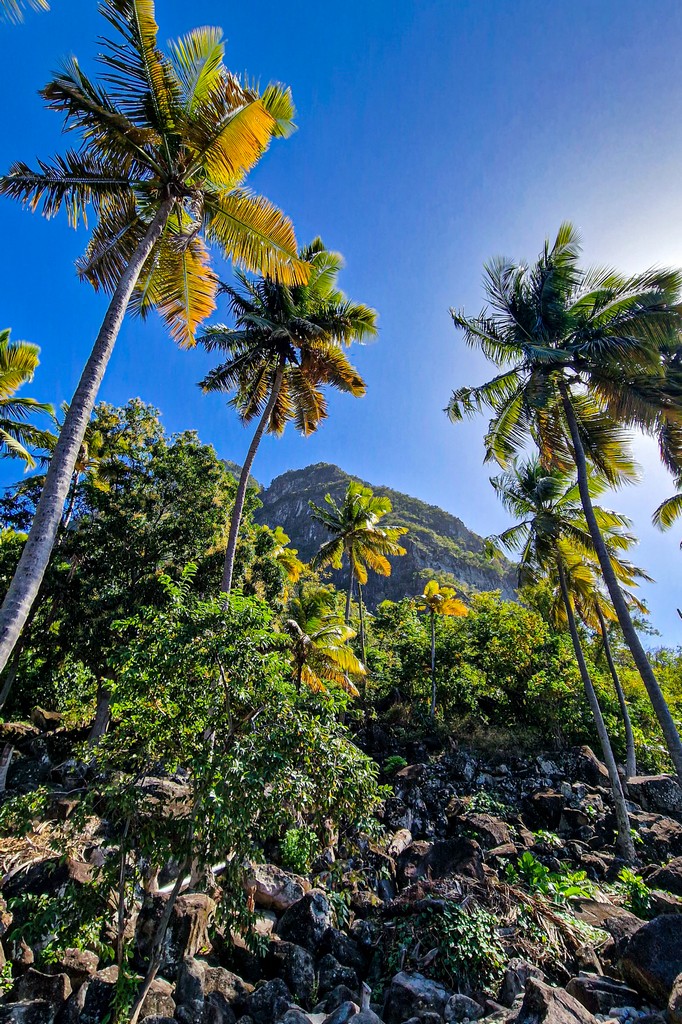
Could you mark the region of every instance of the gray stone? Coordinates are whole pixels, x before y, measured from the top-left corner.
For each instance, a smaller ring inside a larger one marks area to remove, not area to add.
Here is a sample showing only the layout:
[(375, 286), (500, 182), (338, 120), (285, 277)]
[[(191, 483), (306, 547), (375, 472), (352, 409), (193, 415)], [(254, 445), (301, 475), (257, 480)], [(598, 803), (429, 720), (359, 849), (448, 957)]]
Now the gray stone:
[(46, 974), (57, 974), (62, 973), (67, 975), (71, 983), (72, 990), (76, 991), (89, 977), (97, 971), (99, 960), (97, 954), (91, 951), (74, 948), (68, 948), (59, 955), (57, 960), (46, 968)]
[(637, 776), (628, 780), (627, 786), (629, 797), (641, 805), (644, 810), (669, 815), (682, 814), (682, 789), (676, 779), (668, 775), (659, 775), (655, 776)]
[(498, 998), (499, 1002), (510, 1009), (519, 995), (525, 990), (528, 979), (532, 977), (542, 981), (545, 977), (543, 972), (539, 968), (520, 958), (514, 958), (508, 962), (503, 978)]
[[(210, 947), (208, 930), (214, 919), (216, 908), (214, 900), (206, 894), (189, 892), (179, 895), (171, 912), (168, 928), (164, 940), (160, 970), (171, 977), (175, 975), (182, 960)], [(165, 909), (169, 894), (161, 894), (148, 900), (141, 909), (135, 928), (135, 964), (141, 970), (146, 967), (152, 952), (156, 930)]]
[(674, 914), (667, 914), (658, 917), (641, 927), (630, 939), (622, 956), (620, 966), (625, 980), (659, 1006), (666, 1006), (677, 977), (682, 971), (682, 915)]
[(325, 954), (318, 963), (319, 994), (324, 995), (340, 985), (344, 985), (354, 992), (358, 991), (360, 983), (356, 971), (351, 967), (341, 965), (332, 954)]
[(315, 984), (315, 962), (311, 953), (302, 947), (290, 942), (282, 941), (272, 941), (269, 945), (264, 967), (267, 973), (281, 977), (297, 1000), (307, 1006), (312, 996)]
[(461, 1022), (466, 1019), (473, 1020), (477, 1020), (484, 1015), (484, 1008), (473, 999), (461, 993), (457, 993), (452, 995), (446, 1004), (443, 1015), (447, 1024), (452, 1024), (452, 1022)]
[(517, 1019), (517, 1024), (595, 1024), (595, 1017), (577, 1000), (562, 989), (556, 989), (535, 978), (528, 978), (525, 995)]
[(332, 913), (325, 894), (321, 889), (313, 889), (286, 911), (279, 922), (276, 930), (281, 939), (292, 942), (307, 949), (311, 952), (316, 952), (326, 931), (332, 925)]
[(153, 981), (141, 1007), (140, 1014), (141, 1019), (152, 1016), (163, 1017), (174, 1017), (176, 1006), (173, 996), (173, 987), (167, 980), (157, 977)]
[(578, 977), (570, 979), (566, 986), (566, 991), (575, 998), (593, 1014), (608, 1014), (615, 1007), (620, 1007), (631, 1004), (640, 1005), (641, 1000), (637, 992), (623, 983), (612, 978), (593, 974), (583, 974)]
[(682, 1024), (682, 973), (680, 973), (674, 982), (668, 1004), (668, 1013), (670, 1024)]
[(58, 1008), (57, 1006), (46, 1001), (36, 1000), (37, 1001), (8, 1003), (0, 1006), (0, 1024), (53, 1024)]
[(324, 1024), (348, 1024), (348, 1021), (359, 1012), (359, 1008), (358, 1004), (352, 1001), (346, 1001), (342, 1003), (326, 1017)]
[(278, 978), (266, 982), (255, 989), (248, 1000), (248, 1012), (256, 1024), (272, 1024), (281, 1018), (288, 1009), (293, 1000), (291, 993), (283, 980)]
[(310, 888), (310, 883), (303, 878), (286, 872), (282, 869), (271, 864), (251, 864), (244, 880), (244, 889), (253, 896), (256, 905), (268, 909), (272, 909), (278, 912), (284, 912), (300, 900)]
[(673, 859), (666, 864), (659, 867), (646, 877), (646, 883), (650, 888), (663, 890), (682, 897), (682, 857), (678, 857)]
[(393, 977), (387, 994), (384, 1015), (386, 1024), (400, 1024), (413, 1016), (421, 1016), (424, 1011), (433, 1011), (442, 1015), (446, 1004), (451, 994), (444, 986), (417, 973), (400, 972)]
[(70, 980), (65, 973), (50, 975), (39, 971), (32, 967), (18, 979), (11, 992), (12, 1001), (21, 1002), (40, 1000), (59, 1005), (63, 1004), (71, 994), (72, 988)]
[(83, 985), (78, 994), (79, 1003), (82, 1007), (79, 1019), (79, 1024), (99, 1024), (111, 1012), (118, 976), (118, 970), (117, 966), (111, 966), (92, 975)]

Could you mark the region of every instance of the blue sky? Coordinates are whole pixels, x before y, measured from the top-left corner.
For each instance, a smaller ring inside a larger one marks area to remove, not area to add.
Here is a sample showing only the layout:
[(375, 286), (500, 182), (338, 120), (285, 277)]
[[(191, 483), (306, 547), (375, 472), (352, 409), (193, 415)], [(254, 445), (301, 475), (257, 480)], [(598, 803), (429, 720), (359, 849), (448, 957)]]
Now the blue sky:
[[(278, 79), (292, 86), (300, 131), (290, 140), (273, 146), (249, 182), (290, 213), (302, 242), (318, 234), (347, 257), (342, 284), (351, 297), (380, 311), (380, 340), (353, 353), (369, 387), (365, 399), (332, 398), (328, 423), (310, 440), (289, 432), (282, 440), (265, 439), (253, 472), (264, 483), (287, 469), (327, 460), (372, 482), (388, 484), (450, 510), (483, 535), (505, 526), (482, 463), (483, 420), (452, 427), (442, 412), (453, 387), (484, 380), (490, 371), (483, 359), (465, 348), (449, 320), (448, 306), (480, 310), (482, 264), (494, 254), (532, 258), (565, 218), (583, 232), (586, 262), (608, 263), (630, 272), (655, 264), (682, 265), (682, 66), (679, 61), (682, 9), (674, 0), (562, 0), (550, 4), (543, 0), (350, 0), (338, 5), (262, 0), (226, 5), (213, 0), (156, 0), (161, 42), (199, 24), (219, 24), (226, 31), (228, 65), (265, 81)], [(71, 396), (107, 302), (76, 279), (73, 264), (87, 240), (59, 218), (50, 223), (4, 200), (0, 319), (18, 336), (41, 345), (42, 361), (31, 392), (55, 403)], [(93, 58), (104, 24), (93, 0), (54, 0), (50, 14), (29, 14), (23, 27), (0, 27), (5, 76), (0, 165), (47, 156), (72, 142), (61, 137), (59, 117), (43, 109), (37, 92), (61, 57), (73, 51), (85, 64)], [(194, 428), (224, 456), (240, 462), (250, 439), (218, 396), (203, 397), (195, 386), (210, 363), (202, 352), (178, 352), (156, 321), (128, 321), (121, 335), (100, 396), (116, 404), (137, 395), (161, 408), (168, 431)], [(666, 642), (678, 643), (682, 528), (661, 536), (648, 525), (652, 509), (674, 489), (648, 440), (636, 442), (645, 482), (614, 495), (613, 505), (633, 517), (641, 542), (636, 557), (659, 581), (644, 594)], [(2, 479), (17, 477), (3, 465)]]

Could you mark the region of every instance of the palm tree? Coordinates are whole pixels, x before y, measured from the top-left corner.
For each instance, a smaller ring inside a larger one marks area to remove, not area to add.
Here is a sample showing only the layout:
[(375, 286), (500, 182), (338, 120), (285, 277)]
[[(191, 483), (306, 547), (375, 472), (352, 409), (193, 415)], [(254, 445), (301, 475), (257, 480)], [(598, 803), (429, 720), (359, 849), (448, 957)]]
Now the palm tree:
[[(626, 780), (637, 775), (636, 746), (627, 701), (613, 656), (607, 620), (612, 624), (616, 618), (613, 607), (604, 594), (599, 565), (595, 557), (584, 553), (578, 554), (574, 552), (571, 557), (574, 570), (571, 575), (571, 590), (576, 609), (585, 625), (600, 635), (604, 654), (618, 699), (624, 728), (626, 747)], [(611, 559), (621, 586), (635, 586), (642, 580), (653, 582), (650, 576), (612, 552)], [(632, 592), (624, 591), (629, 607), (643, 613), (647, 611), (646, 607)], [(608, 544), (609, 531), (605, 529), (604, 533)]]
[(429, 614), (431, 635), (431, 680), (432, 688), (430, 710), (430, 718), (435, 718), (436, 700), (436, 645), (435, 624), (437, 616), (464, 616), (468, 614), (468, 610), (465, 604), (456, 597), (456, 592), (453, 587), (442, 586), (435, 580), (431, 580), (426, 585), (422, 594), (417, 599), (417, 608)]
[(209, 329), (201, 340), (209, 351), (220, 351), (228, 358), (209, 373), (200, 385), (205, 392), (236, 392), (231, 402), (244, 425), (259, 419), (241, 471), (231, 520), (221, 588), (226, 595), (231, 591), (236, 547), (248, 482), (253, 462), (264, 432), (281, 435), (290, 419), (305, 437), (314, 432), (328, 413), (322, 387), (330, 386), (357, 397), (365, 393), (364, 381), (348, 360), (342, 348), (376, 334), (376, 313), (367, 306), (350, 302), (335, 285), (343, 257), (326, 249), (319, 237), (299, 252), (300, 263), (309, 269), (308, 282), (290, 287), (265, 277), (253, 282), (239, 273), (240, 289), (225, 287), (235, 328), (218, 325)]
[(582, 505), (604, 580), (622, 631), (652, 703), (677, 772), (682, 780), (682, 741), (638, 635), (599, 528), (590, 493), (589, 464), (616, 484), (634, 473), (626, 441), (626, 428), (637, 428), (658, 436), (662, 458), (670, 468), (682, 466), (682, 369), (679, 351), (679, 332), (682, 327), (681, 276), (677, 271), (654, 269), (628, 278), (609, 269), (582, 270), (578, 265), (581, 248), (577, 234), (570, 224), (563, 224), (552, 246), (548, 242), (534, 266), (497, 259), (486, 267), (485, 287), (490, 307), (474, 319), (452, 310), (453, 319), (469, 344), (478, 347), (502, 372), (483, 386), (460, 388), (453, 393), (447, 412), (454, 421), (487, 407), (493, 413), (486, 439), (486, 457), (504, 465), (532, 439), (538, 446), (543, 465), (565, 469), (575, 466)]
[(677, 493), (666, 499), (658, 506), (653, 515), (652, 520), (653, 524), (663, 531), (670, 529), (682, 514), (682, 474), (676, 478)]
[(296, 258), (296, 241), (291, 223), (264, 198), (251, 194), (241, 183), (274, 137), (284, 137), (293, 129), (290, 91), (272, 84), (261, 94), (225, 68), (223, 39), (218, 28), (198, 28), (171, 45), (166, 55), (158, 47), (153, 0), (101, 0), (100, 9), (116, 36), (103, 42), (101, 80), (90, 80), (74, 57), (67, 60), (56, 77), (41, 92), (49, 108), (65, 115), (65, 129), (80, 133), (81, 147), (38, 164), (37, 171), (17, 162), (0, 181), (0, 192), (52, 217), (62, 206), (75, 227), (91, 205), (98, 219), (85, 255), (78, 265), (79, 273), (96, 288), (114, 294), (68, 410), (26, 546), (0, 613), (0, 672), (4, 666), (28, 615), (52, 551), (75, 466), (103, 375), (128, 306), (142, 316), (157, 308), (176, 341), (185, 346), (193, 345), (197, 326), (213, 311), (217, 284), (205, 242), (215, 243), (225, 256), (250, 269), (291, 282), (305, 281), (308, 270)]
[(15, 23), (23, 21), (24, 13), (26, 9), (41, 11), (47, 11), (50, 9), (47, 0), (0, 0), (0, 21), (6, 21)]
[(0, 457), (22, 459), (27, 469), (35, 468), (37, 462), (28, 448), (44, 448), (53, 436), (48, 431), (39, 429), (29, 422), (29, 418), (38, 411), (53, 416), (53, 406), (28, 397), (17, 397), (16, 393), (22, 385), (31, 382), (39, 362), (39, 347), (24, 341), (10, 342), (11, 329), (0, 330)]
[(309, 502), (312, 518), (332, 534), (332, 539), (323, 544), (311, 563), (314, 568), (330, 567), (341, 570), (345, 555), (349, 564), (349, 581), (344, 621), (349, 622), (354, 581), (358, 587), (362, 660), (366, 663), (364, 612), (362, 588), (368, 580), (368, 568), (382, 576), (390, 576), (391, 566), (387, 556), (398, 556), (407, 553), (397, 540), (408, 532), (406, 527), (379, 527), (379, 522), (392, 511), (392, 503), (388, 497), (375, 496), (371, 489), (354, 480), (348, 484), (342, 505), (338, 504), (328, 493), (325, 497), (326, 508)]
[[(537, 459), (530, 459), (491, 481), (506, 510), (520, 521), (496, 538), (510, 551), (520, 552), (519, 572), (522, 579), (535, 581), (540, 573), (553, 571), (556, 575), (577, 663), (600, 743), (610, 782), (618, 831), (617, 847), (628, 863), (634, 859), (634, 848), (624, 795), (610, 741), (599, 703), (585, 660), (577, 628), (568, 565), (574, 552), (594, 551), (585, 520), (577, 487), (561, 469), (545, 470)], [(597, 506), (593, 507), (601, 528), (608, 528), (616, 539), (620, 517)], [(591, 479), (590, 484), (593, 494), (599, 485)]]
[(357, 634), (335, 613), (335, 594), (327, 587), (306, 587), (303, 583), (299, 583), (288, 606), (288, 617), (285, 623), (285, 628), (291, 639), (293, 675), (300, 693), (302, 682), (314, 692), (324, 691), (326, 682), (332, 682), (353, 696), (359, 696), (358, 691), (350, 676), (362, 677), (365, 673), (364, 665), (357, 659), (349, 645), (349, 641)]

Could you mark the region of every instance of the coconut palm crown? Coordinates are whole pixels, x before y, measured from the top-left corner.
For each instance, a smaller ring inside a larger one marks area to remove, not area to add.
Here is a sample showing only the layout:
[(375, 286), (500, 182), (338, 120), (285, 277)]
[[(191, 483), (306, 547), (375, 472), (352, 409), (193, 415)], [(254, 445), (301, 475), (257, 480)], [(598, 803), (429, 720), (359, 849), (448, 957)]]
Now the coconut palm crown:
[(16, 394), (21, 386), (32, 381), (39, 362), (39, 347), (24, 341), (12, 342), (10, 329), (0, 330), (0, 457), (22, 459), (27, 469), (35, 468), (36, 461), (30, 449), (45, 449), (53, 440), (53, 435), (48, 431), (35, 427), (29, 420), (36, 413), (54, 414), (52, 406), (29, 397), (21, 397)]

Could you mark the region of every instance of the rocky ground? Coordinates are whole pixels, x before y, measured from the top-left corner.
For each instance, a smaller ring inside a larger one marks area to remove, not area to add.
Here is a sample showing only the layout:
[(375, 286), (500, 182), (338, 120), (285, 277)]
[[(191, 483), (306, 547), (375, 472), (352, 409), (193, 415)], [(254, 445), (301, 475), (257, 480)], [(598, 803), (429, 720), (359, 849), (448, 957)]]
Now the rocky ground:
[[(395, 761), (380, 826), (382, 838), (344, 837), (330, 844), (305, 877), (288, 872), (275, 862), (246, 866), (244, 892), (256, 919), (250, 938), (215, 921), (221, 890), (221, 867), (199, 887), (181, 892), (170, 918), (160, 969), (138, 1017), (147, 1024), (361, 1024), (450, 1024), (483, 1019), (508, 1024), (594, 1024), (596, 1019), (682, 1024), (682, 790), (667, 776), (634, 778), (627, 786), (639, 864), (625, 877), (613, 851), (614, 823), (605, 768), (588, 748), (536, 757), (500, 753), (494, 757), (457, 749), (432, 754), (401, 768)], [(87, 886), (106, 853), (106, 823), (97, 823), (70, 857), (57, 856), (45, 836), (71, 814), (75, 802), (65, 783), (53, 774), (52, 816), (22, 839), (2, 839), (3, 901), (0, 905), (4, 988), (0, 1020), (33, 1024), (108, 1024), (117, 1014), (117, 972), (100, 943), (43, 956), (52, 924), (38, 915), (46, 899)], [(20, 751), (9, 785), (28, 788), (33, 773), (49, 775), (59, 741), (45, 720), (34, 726), (2, 726)], [(170, 894), (163, 887), (141, 895), (137, 914), (129, 926), (134, 942), (133, 968), (144, 969), (155, 930)], [(146, 781), (171, 814), (183, 803), (182, 785), (175, 780)]]

